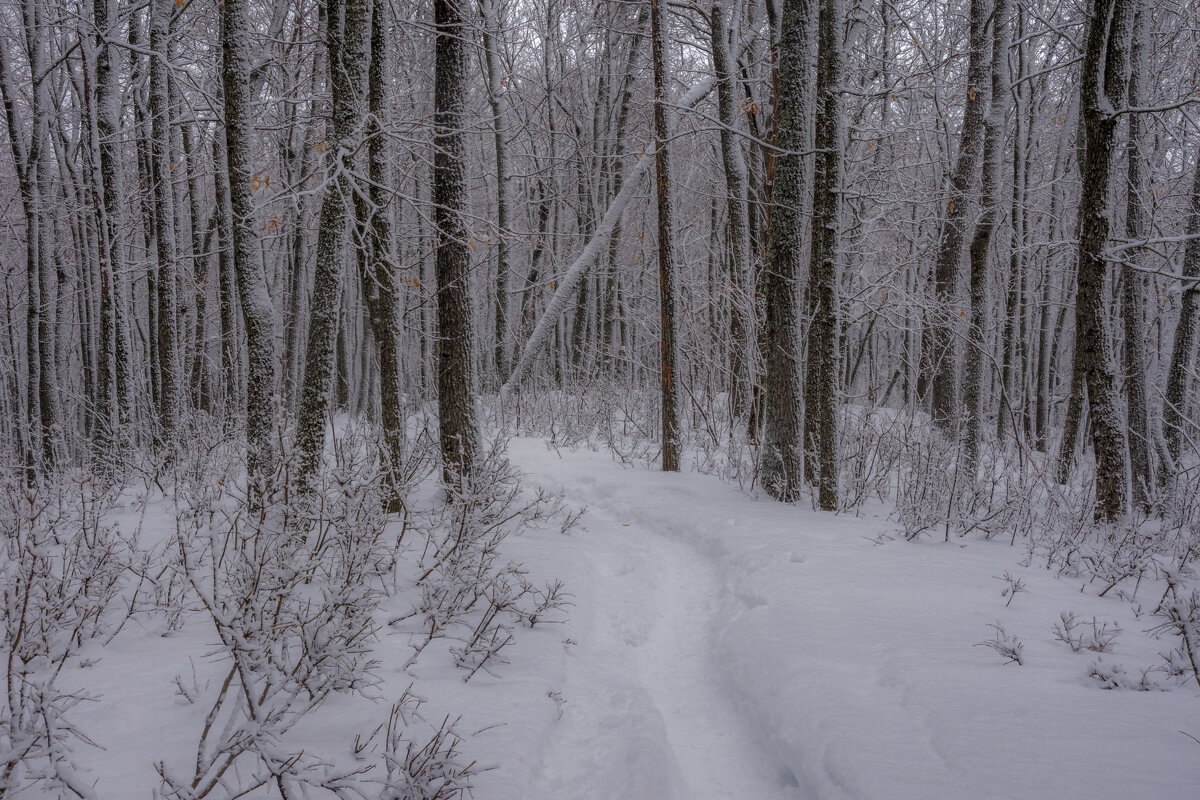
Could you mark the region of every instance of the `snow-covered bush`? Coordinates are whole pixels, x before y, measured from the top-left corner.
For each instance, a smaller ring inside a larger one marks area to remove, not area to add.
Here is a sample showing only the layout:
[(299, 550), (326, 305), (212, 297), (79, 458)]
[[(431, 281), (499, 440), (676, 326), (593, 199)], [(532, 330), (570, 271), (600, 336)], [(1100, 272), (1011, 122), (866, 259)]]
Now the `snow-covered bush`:
[(524, 491), (518, 473), (503, 456), (503, 447), (495, 445), (467, 486), (425, 512), (413, 516), (413, 525), (422, 550), (416, 560), (418, 597), (411, 611), (391, 622), (410, 632), (413, 652), (405, 666), (410, 668), (433, 641), (450, 640), (450, 651), (457, 666), (466, 671), (465, 680), (504, 661), (500, 653), (511, 642), (515, 627), (562, 620), (570, 598), (557, 580), (540, 586), (530, 581), (523, 566), (501, 559), (501, 543), (510, 535), (529, 528), (557, 522), (563, 533), (572, 528), (580, 513), (569, 513), (557, 498), (541, 490), (531, 496)]
[(75, 772), (71, 751), (76, 744), (92, 745), (90, 738), (70, 722), (70, 709), (91, 698), (82, 693), (61, 691), (56, 680), (86, 641), (109, 639), (119, 628), (127, 608), (120, 602), (135, 546), (107, 517), (117, 494), (84, 476), (65, 474), (55, 483), (30, 488), (13, 483), (0, 487), (0, 675), (5, 691), (0, 706), (0, 798), (17, 796), (22, 790), (35, 786), (81, 797), (90, 796), (89, 786)]

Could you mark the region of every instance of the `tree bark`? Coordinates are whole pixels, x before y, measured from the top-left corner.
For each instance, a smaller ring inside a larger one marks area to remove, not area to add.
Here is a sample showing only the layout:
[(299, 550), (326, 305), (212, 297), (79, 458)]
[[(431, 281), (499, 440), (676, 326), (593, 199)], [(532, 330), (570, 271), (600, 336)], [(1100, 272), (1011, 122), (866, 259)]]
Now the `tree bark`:
[(149, 46), (152, 53), (149, 62), (149, 109), (151, 125), (150, 169), (154, 206), (157, 282), (157, 355), (159, 382), (158, 413), (159, 445), (169, 449), (176, 444), (181, 407), (179, 350), (178, 343), (178, 257), (176, 239), (175, 197), (172, 185), (170, 108), (168, 84), (171, 45), (170, 22), (174, 4), (169, 0), (151, 0), (150, 9)]
[(673, 234), (668, 143), (667, 107), (669, 100), (666, 82), (666, 34), (662, 0), (650, 0), (652, 40), (652, 57), (655, 95), (654, 109), (655, 158), (660, 314), (660, 366), (662, 457), (662, 471), (679, 471), (680, 440), (677, 401), (677, 356), (675, 307), (676, 281), (672, 238)]
[(316, 473), (322, 458), (338, 342), (342, 286), (345, 270), (345, 236), (353, 187), (351, 181), (354, 165), (355, 137), (363, 118), (366, 85), (369, 35), (366, 0), (326, 0), (325, 12), (327, 64), (332, 98), (331, 155), (327, 166), (317, 239), (314, 285), (310, 308), (305, 370), (296, 429), (297, 472), (294, 477), (297, 486), (306, 487)]
[(984, 121), (985, 82), (987, 78), (987, 0), (971, 0), (969, 45), (966, 90), (959, 149), (951, 178), (935, 265), (933, 307), (928, 309), (923, 348), (923, 369), (918, 394), (929, 399), (933, 422), (945, 431), (953, 427), (959, 415), (958, 368), (953, 331), (955, 327), (963, 241), (965, 236), (970, 193), (978, 172)]
[(1182, 268), (1183, 283), (1179, 321), (1176, 327), (1163, 405), (1163, 416), (1168, 452), (1172, 461), (1177, 463), (1183, 451), (1183, 444), (1189, 433), (1193, 435), (1198, 427), (1195, 422), (1188, 419), (1188, 387), (1197, 342), (1200, 338), (1200, 148), (1197, 148), (1196, 166), (1186, 229), (1188, 239), (1185, 249)]
[[(251, 492), (263, 492), (275, 468), (273, 437), (276, 414), (273, 308), (260, 255), (254, 222), (252, 146), (251, 142), (250, 51), (249, 0), (224, 0), (222, 81), (225, 109), (224, 154), (228, 169), (228, 206), (232, 233), (228, 275), (236, 285), (247, 342), (246, 425), (248, 482)], [(222, 297), (222, 328), (229, 335), (233, 314), (225, 292)], [(221, 192), (217, 191), (217, 214), (223, 214)], [(230, 371), (230, 354), (224, 356), (227, 379)], [(236, 395), (236, 386), (229, 389)]]
[(840, 241), (840, 216), (843, 124), (842, 77), (842, 31), (844, 20), (840, 0), (821, 0), (818, 22), (818, 50), (816, 84), (818, 106), (816, 124), (813, 211), (809, 275), (809, 304), (813, 317), (809, 329), (805, 389), (805, 411), (806, 465), (813, 464), (818, 492), (818, 505), (822, 510), (832, 511), (838, 508), (837, 421), (839, 316), (838, 299), (838, 252)]
[(967, 476), (973, 483), (977, 471), (984, 412), (985, 366), (992, 362), (992, 355), (988, 348), (987, 326), (988, 322), (989, 260), (992, 239), (997, 224), (1000, 184), (1000, 169), (1005, 147), (1005, 124), (1009, 95), (1008, 62), (1008, 20), (1009, 8), (1007, 0), (996, 0), (992, 14), (993, 39), (990, 96), (984, 122), (980, 216), (970, 244), (970, 322), (964, 400), (967, 422), (964, 446)]
[(389, 180), (385, 139), (382, 125), (386, 96), (385, 70), (387, 63), (387, 38), (384, 25), (385, 3), (376, 2), (372, 13), (371, 30), (371, 57), (368, 75), (368, 118), (367, 122), (369, 187), (365, 191), (371, 207), (369, 219), (358, 222), (367, 229), (368, 257), (360, 261), (364, 268), (362, 284), (371, 324), (379, 368), (381, 418), (387, 462), (386, 466), (392, 479), (392, 494), (388, 504), (396, 511), (402, 500), (395, 480), (404, 460), (405, 418), (401, 387), (399, 335), (399, 300), (396, 286), (395, 263), (391, 255), (391, 227), (389, 213)]
[(470, 257), (466, 216), (467, 202), (463, 162), (467, 86), (465, 57), (469, 29), (461, 0), (434, 0), (435, 50), (433, 203), (436, 234), (435, 266), (436, 280), (438, 419), (444, 483), (455, 490), (465, 490), (475, 473), (480, 438), (473, 396), (474, 370), (474, 336), (469, 291)]
[[(1130, 471), (1133, 501), (1140, 510), (1147, 512), (1151, 509), (1151, 494), (1156, 483), (1152, 444), (1154, 440), (1148, 401), (1146, 371), (1149, 359), (1144, 337), (1145, 278), (1135, 270), (1125, 268), (1120, 276), (1124, 346), (1123, 363), (1127, 393)], [(1140, 114), (1130, 114), (1126, 150), (1126, 190), (1127, 194), (1125, 234), (1131, 245), (1147, 237), (1147, 215), (1143, 199), (1143, 156), (1142, 118)], [(1142, 29), (1147, 22), (1147, 14), (1139, 10), (1134, 17), (1129, 60), (1131, 65), (1127, 94), (1128, 106), (1140, 105), (1140, 73), (1142, 66), (1144, 33)], [(1136, 247), (1127, 254), (1127, 263), (1137, 264), (1141, 249)]]
[(1082, 167), (1083, 187), (1079, 212), (1079, 245), (1076, 310), (1076, 365), (1084, 372), (1096, 465), (1096, 518), (1105, 521), (1117, 520), (1127, 509), (1126, 469), (1127, 446), (1114, 373), (1115, 360), (1107, 321), (1106, 282), (1108, 267), (1104, 252), (1109, 236), (1111, 208), (1109, 190), (1118, 117), (1114, 112), (1125, 104), (1129, 24), (1135, 0), (1094, 0), (1088, 25), (1080, 91), (1080, 105), (1086, 145)]
[(762, 292), (765, 297), (765, 358), (763, 440), (761, 473), (764, 489), (778, 501), (793, 502), (799, 498), (802, 475), (802, 426), (800, 398), (798, 308), (803, 225), (803, 193), (807, 183), (805, 154), (809, 141), (811, 99), (808, 87), (813, 77), (811, 59), (813, 0), (785, 0), (778, 49), (778, 83), (776, 102), (775, 158), (770, 206), (770, 226), (767, 260), (763, 267)]
[(744, 419), (748, 411), (749, 395), (749, 361), (751, 356), (753, 311), (747, 285), (749, 270), (750, 243), (747, 209), (747, 167), (739, 138), (735, 106), (737, 91), (736, 78), (729, 54), (729, 32), (721, 3), (714, 3), (711, 21), (711, 34), (718, 95), (718, 111), (721, 124), (720, 141), (725, 178), (726, 204), (728, 223), (726, 264), (729, 302), (730, 369), (728, 391), (730, 414), (735, 423)]

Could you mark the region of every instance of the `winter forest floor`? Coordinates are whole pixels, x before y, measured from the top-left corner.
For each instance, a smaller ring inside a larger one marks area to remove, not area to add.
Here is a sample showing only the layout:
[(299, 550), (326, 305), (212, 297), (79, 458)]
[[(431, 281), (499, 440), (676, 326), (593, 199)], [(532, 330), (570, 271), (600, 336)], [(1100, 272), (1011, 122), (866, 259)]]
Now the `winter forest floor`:
[[(832, 798), (1195, 799), (1200, 780), (1200, 698), (1195, 684), (1153, 677), (1166, 643), (1150, 635), (1151, 614), (1030, 562), (1020, 544), (966, 538), (903, 540), (883, 507), (838, 516), (754, 498), (715, 478), (695, 473), (671, 474), (620, 464), (604, 452), (548, 448), (541, 439), (517, 438), (507, 452), (528, 488), (542, 486), (586, 511), (572, 532), (533, 531), (505, 540), (504, 557), (523, 564), (532, 580), (561, 578), (573, 604), (565, 622), (520, 630), (501, 663), (465, 682), (447, 652), (428, 652), (406, 669), (412, 633), (392, 621), (412, 600), (397, 594), (384, 600), (377, 614), (381, 629), (373, 654), (378, 682), (365, 697), (337, 694), (288, 736), (311, 754), (345, 754), (357, 734), (371, 751), (380, 740), (367, 738), (407, 687), (425, 700), (420, 714), (433, 725), (457, 714), (463, 758), (476, 762), (472, 796), (480, 800), (668, 800)], [(63, 692), (78, 689), (94, 699), (71, 709), (70, 720), (98, 746), (74, 745), (76, 775), (103, 799), (149, 797), (161, 784), (155, 764), (182, 771), (194, 760), (206, 701), (229, 668), (203, 618), (164, 626), (134, 618), (110, 644), (89, 643), (58, 679)], [(1074, 634), (1104, 648), (1073, 650), (1053, 633), (1064, 612), (1086, 622)], [(1008, 663), (997, 646), (1002, 634), (1019, 640), (1022, 664)], [(144, 530), (171, 524), (161, 509), (145, 517)], [(1134, 691), (1144, 674), (1154, 691)], [(18, 798), (48, 796), (30, 786)]]

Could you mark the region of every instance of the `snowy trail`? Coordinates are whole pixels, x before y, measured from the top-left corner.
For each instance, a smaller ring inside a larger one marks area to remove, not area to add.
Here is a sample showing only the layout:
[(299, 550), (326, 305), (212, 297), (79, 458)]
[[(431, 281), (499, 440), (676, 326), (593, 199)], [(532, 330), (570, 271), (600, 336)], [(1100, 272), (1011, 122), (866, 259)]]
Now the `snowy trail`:
[(792, 800), (803, 797), (790, 770), (771, 762), (729, 697), (712, 662), (714, 624), (724, 589), (710, 557), (656, 529), (623, 515), (616, 502), (586, 476), (534, 474), (530, 477), (564, 492), (568, 502), (587, 505), (586, 532), (576, 534), (589, 607), (576, 610), (583, 618), (582, 639), (571, 651), (572, 662), (561, 695), (563, 712), (533, 797), (708, 800), (754, 797), (758, 800)]

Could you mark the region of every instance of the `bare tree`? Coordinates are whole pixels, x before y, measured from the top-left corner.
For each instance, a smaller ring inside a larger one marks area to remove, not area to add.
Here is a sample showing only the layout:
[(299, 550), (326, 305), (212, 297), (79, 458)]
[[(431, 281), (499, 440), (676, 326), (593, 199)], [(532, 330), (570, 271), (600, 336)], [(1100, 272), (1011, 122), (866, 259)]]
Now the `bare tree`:
[(1007, 0), (996, 0), (992, 12), (992, 50), (990, 71), (991, 83), (986, 115), (984, 119), (980, 213), (970, 245), (970, 323), (964, 399), (966, 417), (965, 446), (968, 477), (973, 481), (977, 469), (983, 420), (984, 378), (991, 360), (988, 344), (987, 327), (990, 318), (988, 305), (990, 277), (989, 260), (994, 231), (997, 225), (1001, 166), (1005, 144), (1005, 123), (1010, 93), (1007, 52), (1009, 46), (1008, 31), (1009, 6)]
[(1109, 269), (1105, 254), (1110, 232), (1110, 184), (1117, 128), (1120, 120), (1116, 112), (1125, 106), (1128, 62), (1129, 31), (1137, 0), (1093, 0), (1088, 24), (1080, 90), (1080, 107), (1086, 146), (1081, 167), (1083, 182), (1079, 213), (1079, 245), (1076, 308), (1076, 369), (1082, 370), (1086, 388), (1096, 462), (1096, 517), (1112, 521), (1127, 511), (1127, 446), (1115, 378), (1115, 360), (1108, 323), (1106, 281)]
[[(255, 230), (252, 185), (255, 173), (251, 151), (251, 103), (250, 90), (251, 62), (250, 23), (246, 0), (226, 0), (223, 10), (223, 46), (222, 79), (224, 99), (224, 153), (228, 169), (228, 206), (232, 231), (232, 257), (228, 266), (236, 286), (246, 334), (248, 358), (246, 407), (247, 466), (250, 485), (261, 490), (267, 477), (274, 471), (273, 431), (275, 423), (275, 365), (273, 312)], [(227, 336), (231, 334), (233, 309), (223, 294), (222, 305), (223, 327)], [(223, 212), (223, 188), (217, 192), (218, 223)], [(231, 353), (226, 355), (226, 379), (229, 379)], [(222, 288), (230, 279), (222, 275)], [(223, 178), (219, 174), (217, 179), (219, 187)]]
[(932, 307), (928, 312), (922, 349), (923, 369), (918, 395), (928, 397), (934, 422), (944, 429), (950, 428), (959, 415), (958, 363), (955, 354), (954, 330), (960, 282), (962, 247), (966, 232), (970, 195), (978, 174), (984, 124), (987, 72), (988, 18), (986, 0), (971, 0), (968, 60), (962, 125), (957, 156), (951, 173), (933, 275), (934, 291)]
[(841, 196), (843, 132), (842, 61), (844, 14), (839, 0), (821, 0), (818, 19), (816, 88), (817, 104), (812, 230), (808, 294), (812, 320), (809, 329), (807, 367), (805, 378), (805, 408), (806, 472), (818, 488), (818, 506), (824, 510), (836, 510), (838, 506), (837, 422), (839, 369), (838, 343), (839, 339), (838, 261), (841, 236)]
[(467, 240), (464, 133), (467, 84), (465, 60), (469, 27), (463, 7), (464, 0), (434, 0), (435, 54), (433, 202), (437, 241), (435, 260), (437, 287), (437, 370), (439, 430), (444, 482), (451, 487), (464, 487), (474, 472), (480, 441), (473, 396), (474, 372), (474, 330), (469, 293), (470, 253)]
[(813, 76), (810, 61), (814, 4), (809, 0), (788, 0), (784, 3), (778, 54), (779, 73), (776, 100), (775, 160), (770, 213), (770, 238), (762, 285), (766, 308), (765, 332), (764, 423), (762, 478), (764, 488), (779, 501), (794, 502), (801, 492), (802, 434), (799, 369), (798, 310), (803, 228), (803, 199), (808, 180), (804, 151), (808, 148), (811, 100), (807, 90)]
[(658, 279), (660, 306), (660, 367), (662, 446), (662, 470), (678, 472), (680, 443), (679, 420), (677, 404), (677, 357), (675, 303), (676, 281), (672, 238), (673, 234), (668, 145), (667, 105), (669, 101), (666, 82), (666, 35), (662, 0), (650, 0), (653, 74), (654, 78), (654, 119), (658, 254)]

